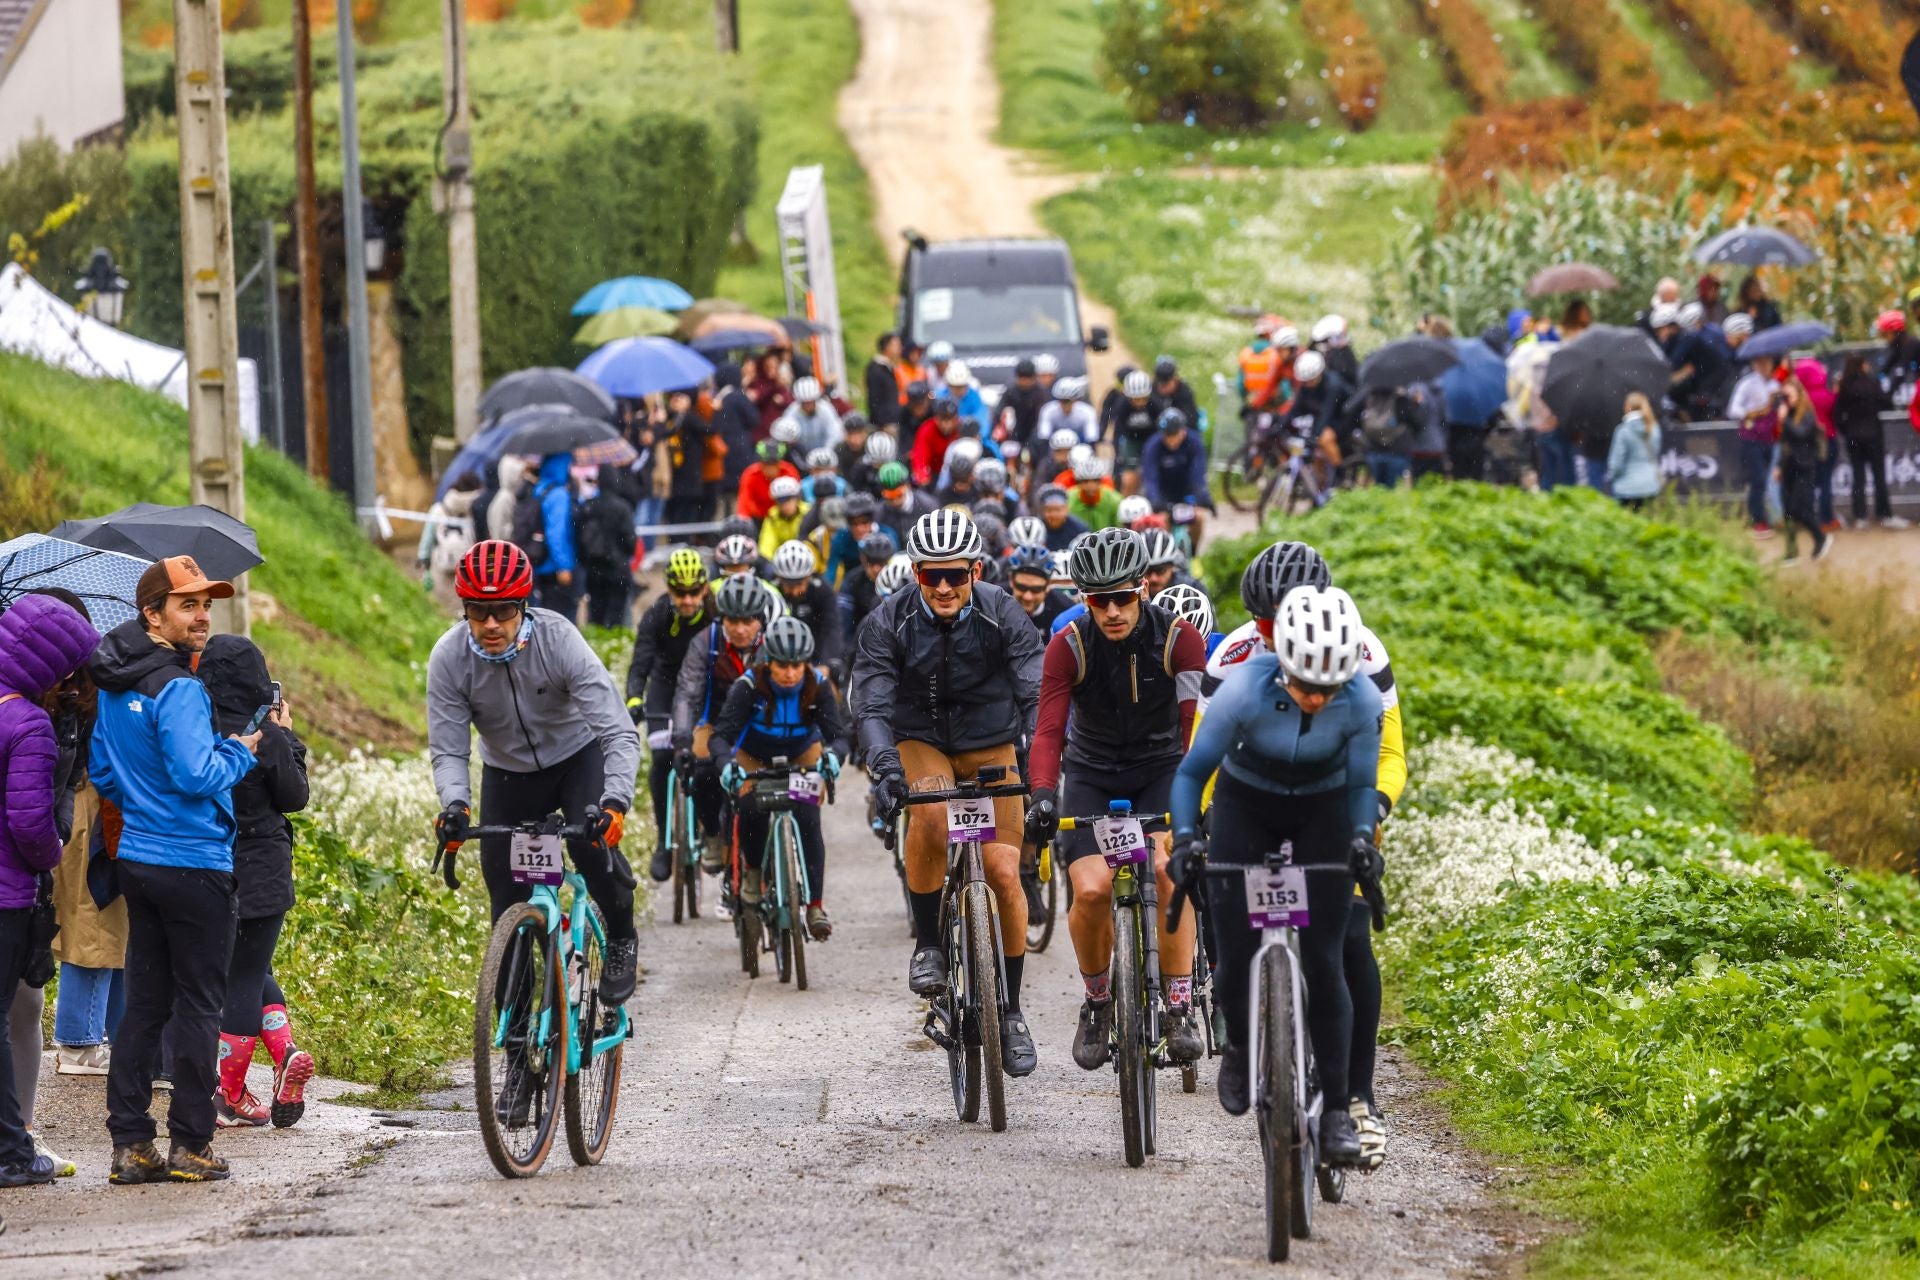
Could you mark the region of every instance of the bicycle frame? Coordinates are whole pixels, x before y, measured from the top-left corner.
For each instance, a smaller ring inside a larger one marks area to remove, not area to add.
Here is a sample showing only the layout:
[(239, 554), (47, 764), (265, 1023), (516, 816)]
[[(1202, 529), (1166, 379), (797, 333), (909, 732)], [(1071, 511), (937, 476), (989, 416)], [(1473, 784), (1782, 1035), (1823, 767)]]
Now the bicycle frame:
[[(1147, 855), (1144, 861), (1125, 863), (1113, 869), (1111, 885), (1114, 927), (1138, 929), (1142, 969), (1142, 995), (1146, 1004), (1150, 1064), (1157, 1069), (1164, 1066), (1164, 1037), (1160, 1023), (1161, 985), (1156, 863), (1158, 855), (1151, 838), (1147, 836)], [(1129, 818), (1135, 816), (1130, 801), (1110, 801), (1109, 812), (1097, 818)], [(1061, 818), (1060, 827), (1062, 832), (1092, 826), (1097, 816)], [(1144, 821), (1168, 821), (1170, 814), (1138, 815)], [(1133, 918), (1124, 922), (1119, 918), (1124, 910)]]
[[(574, 957), (585, 953), (589, 929), (600, 953), (605, 954), (606, 934), (598, 910), (593, 907), (583, 877), (569, 865), (561, 886), (571, 891), (572, 910), (562, 909), (558, 887), (544, 884), (535, 885), (529, 901), (545, 915), (548, 936), (556, 940), (560, 970), (564, 975), (572, 968)], [(586, 1063), (629, 1037), (629, 1020), (625, 1006), (619, 1007), (612, 1031), (595, 1039), (590, 1047), (584, 1046), (581, 1022), (582, 1007), (575, 1002), (570, 975), (561, 985), (567, 1004), (569, 1024), (567, 1073), (576, 1075)], [(496, 1023), (495, 1047), (505, 1045), (507, 1009)], [(552, 1027), (543, 1020), (539, 1028), (540, 1043), (550, 1043)]]
[(682, 859), (690, 864), (699, 860), (700, 841), (698, 831), (699, 821), (691, 789), (683, 787), (678, 769), (669, 769), (668, 774), (666, 804), (665, 810), (668, 836), (670, 841), (675, 828), (685, 818), (684, 841), (679, 848)]

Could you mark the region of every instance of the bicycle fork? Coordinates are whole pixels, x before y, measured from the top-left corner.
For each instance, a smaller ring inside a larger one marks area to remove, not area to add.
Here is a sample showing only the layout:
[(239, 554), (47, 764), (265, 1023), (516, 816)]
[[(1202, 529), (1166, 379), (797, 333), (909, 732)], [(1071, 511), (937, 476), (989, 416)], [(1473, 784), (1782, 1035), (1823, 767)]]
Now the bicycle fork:
[(1254, 980), (1250, 984), (1249, 1039), (1256, 1043), (1249, 1045), (1251, 1095), (1257, 1105), (1266, 1097), (1265, 1055), (1259, 1051), (1260, 1031), (1264, 1024), (1263, 974), (1267, 952), (1277, 949), (1282, 954), (1291, 990), (1292, 1027), (1288, 1029), (1293, 1041), (1294, 1082), (1294, 1114), (1302, 1121), (1302, 1130), (1291, 1134), (1292, 1143), (1313, 1142), (1317, 1150), (1317, 1113), (1309, 1114), (1308, 1073), (1309, 1045), (1305, 1008), (1304, 978), (1290, 937), (1291, 929), (1263, 929), (1263, 941), (1252, 962)]

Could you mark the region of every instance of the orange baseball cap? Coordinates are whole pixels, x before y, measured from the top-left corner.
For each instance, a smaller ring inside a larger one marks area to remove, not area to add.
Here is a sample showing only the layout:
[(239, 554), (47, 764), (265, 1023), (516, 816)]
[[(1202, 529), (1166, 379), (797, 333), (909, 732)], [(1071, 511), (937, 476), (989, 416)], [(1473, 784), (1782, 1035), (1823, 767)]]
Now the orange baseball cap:
[(183, 555), (165, 558), (152, 564), (140, 577), (136, 591), (136, 601), (144, 602), (162, 595), (207, 594), (219, 600), (234, 597), (235, 589), (231, 582), (209, 580), (192, 557)]

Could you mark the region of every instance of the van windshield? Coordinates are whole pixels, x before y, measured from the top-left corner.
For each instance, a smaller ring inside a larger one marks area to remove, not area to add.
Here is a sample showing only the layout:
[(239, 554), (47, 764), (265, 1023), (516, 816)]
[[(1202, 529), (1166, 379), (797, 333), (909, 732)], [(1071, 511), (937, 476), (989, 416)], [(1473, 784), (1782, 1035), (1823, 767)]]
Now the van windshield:
[(960, 286), (923, 289), (916, 294), (911, 339), (925, 345), (942, 339), (961, 349), (1077, 346), (1082, 339), (1074, 291), (1064, 284), (1035, 284), (998, 287)]

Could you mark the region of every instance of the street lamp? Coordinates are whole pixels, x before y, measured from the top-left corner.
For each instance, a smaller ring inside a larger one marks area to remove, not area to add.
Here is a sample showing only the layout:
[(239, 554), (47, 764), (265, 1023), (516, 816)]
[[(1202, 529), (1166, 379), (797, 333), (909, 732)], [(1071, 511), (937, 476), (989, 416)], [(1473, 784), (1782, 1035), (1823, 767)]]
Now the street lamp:
[(370, 201), (362, 201), (362, 212), (366, 273), (369, 278), (377, 278), (383, 273), (386, 244), (384, 227), (379, 218), (377, 208)]
[(131, 283), (120, 275), (107, 248), (95, 248), (86, 274), (75, 281), (74, 288), (86, 296), (87, 308), (94, 317), (111, 326), (118, 327), (121, 321), (126, 293)]

